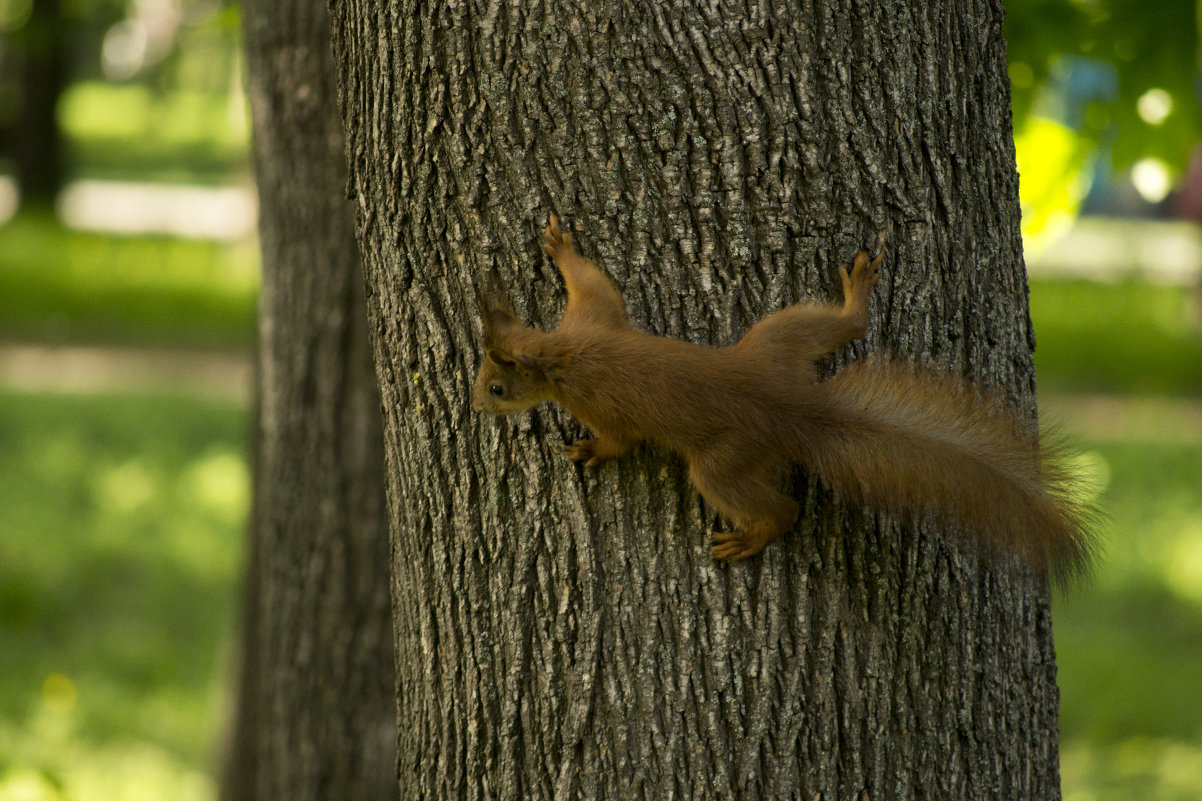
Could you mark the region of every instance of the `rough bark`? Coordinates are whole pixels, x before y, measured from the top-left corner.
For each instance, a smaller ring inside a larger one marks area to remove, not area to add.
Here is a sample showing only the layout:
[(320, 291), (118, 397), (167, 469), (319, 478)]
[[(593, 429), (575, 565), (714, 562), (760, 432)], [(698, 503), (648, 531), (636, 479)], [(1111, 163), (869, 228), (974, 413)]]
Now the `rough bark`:
[(261, 211), (260, 229), (263, 259), (254, 511), (240, 700), (222, 792), (224, 799), (395, 799), (396, 706), (388, 590), (388, 549), (381, 420), (367, 334), (361, 271), (345, 189), (346, 174), (324, 5), (310, 0), (258, 0), (245, 4), (249, 84)]
[(799, 478), (805, 510), (795, 530), (751, 562), (728, 566), (712, 561), (706, 531), (718, 522), (687, 483), (681, 462), (653, 447), (597, 471), (575, 468), (559, 451), (583, 430), (555, 407), (500, 420), (472, 414), (468, 391), (481, 357), (474, 297), (481, 275), (495, 267), (527, 323), (553, 327), (564, 298), (558, 278), (538, 247), (549, 211), (578, 232), (577, 243), (619, 281), (636, 323), (660, 334), (728, 345), (763, 315), (803, 296), (838, 297), (837, 267), (884, 234), (889, 254), (871, 305), (871, 335), (842, 358), (872, 350), (968, 373), (1005, 394), (1024, 415), (1033, 413), (1033, 377), (1000, 2), (857, 3), (432, 3), (331, 0), (331, 20), (385, 422), (400, 717), (400, 778), (404, 798), (830, 798), (1057, 799), (1057, 693), (1046, 580), (1012, 565), (982, 564), (929, 523), (914, 531), (866, 510), (847, 509)]

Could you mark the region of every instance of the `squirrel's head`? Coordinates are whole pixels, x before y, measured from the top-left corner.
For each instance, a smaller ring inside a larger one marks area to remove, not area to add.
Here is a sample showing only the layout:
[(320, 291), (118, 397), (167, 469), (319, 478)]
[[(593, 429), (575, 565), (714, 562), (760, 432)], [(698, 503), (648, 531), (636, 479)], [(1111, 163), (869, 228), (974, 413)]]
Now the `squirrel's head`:
[(497, 414), (510, 414), (525, 411), (549, 397), (549, 385), (546, 373), (546, 360), (529, 352), (528, 346), (533, 344), (532, 339), (541, 335), (521, 325), (517, 320), (508, 301), (498, 287), (494, 276), (488, 275), (485, 281), (485, 289), (480, 301), (480, 309), (484, 327), (485, 360), (477, 376), (473, 391), (473, 406), (474, 410)]
[(487, 347), (485, 360), (477, 376), (473, 392), (473, 406), (474, 410), (497, 414), (510, 414), (525, 411), (549, 397), (549, 385), (544, 371), (535, 357), (512, 355), (497, 347)]

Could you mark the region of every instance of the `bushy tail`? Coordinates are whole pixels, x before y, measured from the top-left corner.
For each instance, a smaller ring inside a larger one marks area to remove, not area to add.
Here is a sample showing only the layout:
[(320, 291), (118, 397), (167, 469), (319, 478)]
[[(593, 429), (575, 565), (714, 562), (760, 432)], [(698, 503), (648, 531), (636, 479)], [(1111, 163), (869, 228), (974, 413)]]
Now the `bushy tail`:
[(832, 418), (822, 429), (830, 435), (808, 436), (798, 459), (837, 492), (907, 517), (930, 513), (956, 524), (989, 549), (1001, 554), (1016, 554), (1051, 571), (1059, 581), (1085, 570), (1088, 560), (1095, 513), (1089, 507), (1065, 449), (1042, 444), (982, 394), (955, 377), (928, 370), (870, 360), (852, 364), (818, 387)]

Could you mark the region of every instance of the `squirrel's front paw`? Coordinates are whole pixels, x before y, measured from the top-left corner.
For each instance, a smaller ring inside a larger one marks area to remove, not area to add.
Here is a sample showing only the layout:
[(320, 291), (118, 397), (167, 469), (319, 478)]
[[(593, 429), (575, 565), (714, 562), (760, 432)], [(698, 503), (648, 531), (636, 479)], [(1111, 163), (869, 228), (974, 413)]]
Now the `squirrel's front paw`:
[(766, 543), (759, 538), (746, 531), (734, 531), (730, 532), (713, 532), (712, 537), (712, 554), (715, 559), (731, 562), (735, 562), (758, 554), (764, 547)]
[(569, 458), (577, 462), (584, 462), (586, 467), (593, 467), (605, 460), (597, 455), (596, 448), (598, 441), (594, 439), (581, 439), (570, 445), (566, 446), (565, 451)]

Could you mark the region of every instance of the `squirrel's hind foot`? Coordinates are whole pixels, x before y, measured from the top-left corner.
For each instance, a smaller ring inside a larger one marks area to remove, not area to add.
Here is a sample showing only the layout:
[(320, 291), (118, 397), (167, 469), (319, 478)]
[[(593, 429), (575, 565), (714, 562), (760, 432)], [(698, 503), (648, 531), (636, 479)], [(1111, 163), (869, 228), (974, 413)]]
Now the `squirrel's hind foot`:
[(839, 266), (839, 272), (842, 280), (845, 302), (851, 304), (866, 303), (868, 293), (880, 278), (880, 266), (885, 254), (883, 250), (872, 261), (866, 251), (859, 251), (856, 255), (850, 275), (845, 268)]
[(544, 241), (543, 248), (545, 252), (558, 260), (564, 254), (574, 252), (573, 237), (570, 232), (561, 232), (556, 215), (551, 214), (544, 232)]
[(711, 536), (713, 558), (727, 562), (735, 562), (757, 555), (773, 537), (766, 537), (746, 531), (733, 531), (729, 532), (713, 532)]
[(622, 441), (614, 438), (601, 438), (597, 439), (581, 439), (565, 447), (565, 452), (573, 461), (583, 462), (585, 467), (595, 467), (611, 459), (619, 457), (626, 452), (628, 445)]
[(595, 440), (583, 439), (566, 446), (563, 450), (571, 460), (577, 462), (582, 462), (587, 467), (593, 467), (598, 465), (602, 460), (597, 458), (595, 448), (597, 441)]

